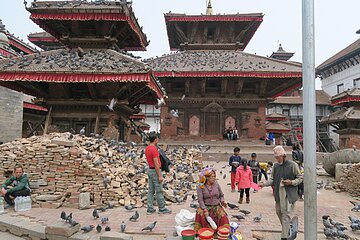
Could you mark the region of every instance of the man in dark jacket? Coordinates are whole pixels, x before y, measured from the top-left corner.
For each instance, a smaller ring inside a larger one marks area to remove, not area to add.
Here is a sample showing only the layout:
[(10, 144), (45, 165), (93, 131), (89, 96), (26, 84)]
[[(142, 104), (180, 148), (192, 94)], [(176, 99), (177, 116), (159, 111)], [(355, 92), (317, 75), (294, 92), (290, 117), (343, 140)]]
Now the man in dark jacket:
[(276, 146), (274, 149), (274, 156), (277, 161), (274, 165), (272, 170), (270, 179), (264, 183), (260, 183), (260, 186), (273, 186), (274, 188), (275, 206), (277, 215), (282, 225), (282, 230), (281, 239), (283, 240), (288, 238), (290, 226), (290, 215), (294, 208), (294, 203), (298, 200), (297, 187), (302, 181), (302, 176), (298, 166), (295, 162), (286, 160), (286, 152), (282, 146)]
[(28, 196), (30, 195), (30, 191), (29, 182), (26, 174), (24, 174), (23, 169), (21, 165), (16, 165), (14, 169), (14, 174), (3, 183), (1, 187), (1, 191), (0, 195), (4, 197), (5, 201), (11, 206), (15, 204), (14, 203), (13, 199), (14, 199), (18, 196)]

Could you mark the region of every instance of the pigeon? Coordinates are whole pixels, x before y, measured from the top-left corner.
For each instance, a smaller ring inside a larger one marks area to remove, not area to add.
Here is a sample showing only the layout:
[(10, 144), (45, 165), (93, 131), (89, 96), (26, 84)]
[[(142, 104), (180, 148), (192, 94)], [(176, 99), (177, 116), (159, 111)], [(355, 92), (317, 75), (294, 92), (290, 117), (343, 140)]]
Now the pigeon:
[(196, 197), (193, 193), (192, 195), (192, 200), (195, 201), (196, 199)]
[(108, 217), (102, 217), (101, 219), (101, 223), (104, 224), (105, 224), (109, 221)]
[(226, 179), (226, 174), (224, 174), (223, 177), (223, 179)]
[(353, 230), (351, 231), (355, 231), (360, 230), (360, 223), (358, 223), (352, 222), (350, 226), (350, 228)]
[(96, 229), (99, 234), (102, 230), (102, 226), (98, 224), (96, 228)]
[(194, 201), (193, 200), (190, 204), (190, 208), (194, 208), (195, 209), (199, 208), (199, 204)]
[(106, 208), (104, 207), (99, 207), (101, 208), (96, 208), (97, 211), (105, 212), (106, 210)]
[(177, 195), (176, 194), (175, 199), (177, 203), (177, 204), (181, 204), (182, 203), (181, 199), (179, 195)]
[(232, 217), (238, 219), (236, 220), (241, 220), (245, 219), (243, 215), (232, 215)]
[(130, 211), (131, 210), (136, 209), (134, 208), (138, 208), (134, 205), (125, 205), (125, 209)]
[(339, 239), (349, 239), (349, 236), (342, 231), (341, 230), (337, 230), (336, 234)]
[(110, 226), (106, 226), (105, 229), (105, 231), (111, 231), (111, 230)]
[(170, 113), (173, 117), (178, 118), (179, 116), (178, 110), (173, 109), (169, 111), (171, 112)]
[(253, 219), (254, 222), (260, 222), (262, 217), (262, 214), (257, 214), (259, 215), (256, 215)]
[(359, 212), (360, 210), (360, 202), (350, 201), (348, 201), (352, 204), (353, 204), (354, 207), (350, 210), (352, 211), (356, 211)]
[(126, 225), (123, 220), (120, 226), (120, 231), (123, 232), (124, 232), (126, 228)]
[(61, 219), (66, 220), (67, 217), (65, 212), (63, 211), (62, 210), (60, 217)]
[(151, 231), (155, 228), (157, 221), (155, 221), (146, 227), (142, 229), (142, 231), (146, 230), (150, 230)]
[(324, 227), (327, 228), (332, 228), (333, 227), (330, 222), (329, 220), (329, 216), (328, 215), (324, 215), (323, 217), (322, 215), (323, 223)]
[(330, 224), (331, 224), (339, 230), (343, 231), (343, 230), (347, 229), (343, 226), (345, 225), (339, 222), (334, 221), (332, 218), (329, 218)]
[(297, 236), (298, 230), (298, 217), (296, 216), (291, 219), (290, 224), (289, 235), (288, 240), (295, 240)]
[(107, 209), (111, 209), (115, 207), (115, 204), (114, 204), (110, 202), (108, 202), (108, 204)]
[(72, 226), (76, 226), (78, 223), (79, 225), (79, 223), (72, 219), (69, 221), (69, 224)]
[(360, 224), (360, 220), (352, 217), (350, 216), (348, 216), (348, 217), (351, 222), (351, 223), (355, 223)]
[(135, 211), (135, 214), (130, 217), (129, 220), (134, 222), (137, 221), (138, 217), (139, 219), (139, 215), (138, 211)]
[(324, 228), (324, 234), (326, 237), (327, 238), (334, 238), (336, 236), (336, 232), (331, 228)]
[(113, 107), (114, 107), (117, 102), (118, 101), (114, 98), (113, 97), (108, 105), (105, 105), (110, 109), (108, 110), (114, 111)]
[(92, 229), (93, 231), (94, 225), (88, 225), (81, 228), (81, 230), (85, 233), (90, 232)]
[(72, 220), (72, 213), (70, 213), (66, 218), (67, 219), (64, 221), (69, 222)]
[(238, 211), (246, 215), (250, 214), (251, 212), (247, 210), (240, 210)]
[(73, 128), (69, 128), (71, 129), (69, 130), (71, 134), (76, 134), (76, 132)]
[(96, 209), (94, 209), (92, 213), (92, 216), (95, 218), (93, 219), (99, 218), (99, 215)]
[(81, 136), (85, 134), (85, 126), (81, 128), (80, 133)]
[(155, 106), (156, 109), (160, 108), (161, 106), (165, 104), (165, 102), (163, 98), (159, 98), (161, 99), (157, 99), (157, 104)]
[(229, 209), (239, 209), (239, 207), (237, 205), (229, 203), (226, 204), (231, 208)]

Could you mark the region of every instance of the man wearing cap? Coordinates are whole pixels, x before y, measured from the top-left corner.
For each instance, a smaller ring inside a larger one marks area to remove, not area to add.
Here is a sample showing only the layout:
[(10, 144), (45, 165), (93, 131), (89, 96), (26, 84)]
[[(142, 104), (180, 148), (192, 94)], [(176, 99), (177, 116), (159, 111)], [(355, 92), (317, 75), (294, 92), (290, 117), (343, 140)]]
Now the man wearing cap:
[(302, 176), (298, 166), (295, 162), (286, 160), (286, 152), (282, 146), (277, 146), (273, 149), (274, 153), (274, 156), (277, 162), (274, 165), (272, 170), (270, 179), (264, 183), (258, 184), (261, 186), (273, 186), (274, 188), (275, 206), (277, 215), (282, 225), (282, 229), (281, 240), (288, 239), (290, 225), (290, 213), (293, 211), (295, 202), (298, 200), (297, 187), (302, 181)]

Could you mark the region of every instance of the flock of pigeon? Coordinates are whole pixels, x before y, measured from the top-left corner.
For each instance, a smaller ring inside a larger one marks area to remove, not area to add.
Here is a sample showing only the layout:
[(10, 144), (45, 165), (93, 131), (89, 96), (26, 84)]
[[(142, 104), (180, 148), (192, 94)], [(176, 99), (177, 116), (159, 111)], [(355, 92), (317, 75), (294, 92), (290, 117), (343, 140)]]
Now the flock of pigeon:
[[(328, 215), (323, 215), (322, 218), (323, 223), (324, 227), (324, 235), (325, 235), (327, 239), (351, 239), (348, 234), (347, 235), (344, 231), (348, 229), (344, 224), (336, 221)], [(349, 216), (348, 217), (350, 221), (350, 227), (353, 232), (360, 230), (360, 220), (356, 218)], [(355, 206), (352, 210), (353, 211), (359, 211), (360, 209), (360, 202), (349, 201)]]
[[(102, 230), (104, 224), (105, 226), (104, 231), (111, 231), (111, 227), (105, 224), (109, 223), (109, 217), (107, 216), (100, 217), (99, 211), (100, 212), (104, 212), (108, 209), (110, 209), (114, 207), (114, 205), (110, 204), (109, 203), (107, 207), (105, 207), (97, 208), (93, 210), (92, 215), (93, 219), (100, 219), (100, 223), (95, 227), (95, 225), (86, 225), (80, 228), (83, 232), (83, 233), (87, 233), (91, 231), (95, 228), (99, 234)], [(67, 223), (68, 223), (72, 226), (76, 226), (79, 223), (73, 219), (73, 215), (71, 212), (68, 216), (65, 211), (61, 211), (60, 218)], [(135, 212), (129, 219), (129, 221), (133, 222), (137, 222), (140, 216), (139, 212), (135, 210)], [(155, 221), (150, 224), (142, 229), (142, 231), (151, 231), (155, 228), (157, 221)], [(125, 222), (123, 220), (120, 226), (120, 232), (125, 232), (126, 226)], [(124, 208), (129, 211), (130, 211), (138, 207), (132, 205), (128, 205)]]
[(0, 66), (4, 71), (18, 69), (22, 69), (27, 70), (32, 69), (53, 70), (64, 71), (64, 69), (70, 71), (80, 71), (91, 72), (95, 71), (110, 72), (142, 72), (150, 70), (148, 66), (136, 60), (134, 60), (127, 56), (127, 52), (121, 52), (121, 54), (112, 50), (84, 50), (80, 48), (70, 50), (62, 49), (45, 52), (39, 52), (29, 55), (20, 54), (20, 58), (10, 58), (2, 64)]
[(185, 51), (173, 54), (169, 54), (154, 58), (145, 59), (144, 62), (148, 63), (154, 70), (165, 71), (180, 71), (184, 69), (192, 71), (209, 71), (213, 70), (226, 71), (234, 70), (253, 71), (266, 71), (270, 70), (283, 71), (295, 70), (297, 68), (290, 67), (264, 58), (260, 58), (257, 56), (239, 51), (209, 50), (197, 51)]

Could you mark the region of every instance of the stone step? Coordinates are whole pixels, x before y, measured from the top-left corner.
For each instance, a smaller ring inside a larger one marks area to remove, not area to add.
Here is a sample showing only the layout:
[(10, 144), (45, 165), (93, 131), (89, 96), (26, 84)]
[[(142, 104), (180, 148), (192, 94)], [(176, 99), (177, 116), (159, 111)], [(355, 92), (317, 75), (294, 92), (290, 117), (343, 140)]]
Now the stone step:
[[(218, 161), (226, 163), (228, 163), (229, 159), (232, 154), (232, 152), (226, 153), (211, 153), (205, 152), (207, 153), (203, 153), (203, 161)], [(257, 160), (260, 162), (275, 161), (274, 157), (272, 152), (268, 153), (257, 152), (255, 150), (256, 154), (257, 153)], [(255, 151), (253, 151), (251, 152), (245, 152), (241, 151), (240, 155), (242, 158), (251, 159), (250, 154)]]

